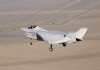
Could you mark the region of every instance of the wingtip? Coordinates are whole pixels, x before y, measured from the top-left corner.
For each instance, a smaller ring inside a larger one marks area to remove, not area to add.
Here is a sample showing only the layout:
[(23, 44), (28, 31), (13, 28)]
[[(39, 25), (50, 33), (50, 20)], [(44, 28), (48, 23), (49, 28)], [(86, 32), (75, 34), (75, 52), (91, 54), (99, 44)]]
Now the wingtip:
[(84, 29), (88, 29), (89, 28), (83, 27), (80, 28)]
[(88, 28), (83, 27), (79, 29), (85, 29), (87, 32)]

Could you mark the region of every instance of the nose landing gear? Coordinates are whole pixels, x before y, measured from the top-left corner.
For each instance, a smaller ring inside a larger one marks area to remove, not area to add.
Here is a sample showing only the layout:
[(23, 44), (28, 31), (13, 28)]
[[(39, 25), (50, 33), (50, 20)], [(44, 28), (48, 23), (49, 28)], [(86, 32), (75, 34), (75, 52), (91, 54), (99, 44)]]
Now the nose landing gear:
[(49, 51), (53, 51), (52, 44), (49, 49)]
[(30, 45), (32, 45), (32, 38), (30, 38), (31, 42), (30, 40)]

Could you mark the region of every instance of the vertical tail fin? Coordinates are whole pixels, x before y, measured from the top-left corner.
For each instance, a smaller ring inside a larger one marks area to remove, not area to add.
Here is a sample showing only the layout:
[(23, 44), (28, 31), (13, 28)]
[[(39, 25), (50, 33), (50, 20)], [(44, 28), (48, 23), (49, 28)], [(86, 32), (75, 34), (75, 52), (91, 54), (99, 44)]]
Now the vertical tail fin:
[(88, 28), (80, 28), (75, 34), (77, 39), (81, 39), (81, 41), (86, 32)]

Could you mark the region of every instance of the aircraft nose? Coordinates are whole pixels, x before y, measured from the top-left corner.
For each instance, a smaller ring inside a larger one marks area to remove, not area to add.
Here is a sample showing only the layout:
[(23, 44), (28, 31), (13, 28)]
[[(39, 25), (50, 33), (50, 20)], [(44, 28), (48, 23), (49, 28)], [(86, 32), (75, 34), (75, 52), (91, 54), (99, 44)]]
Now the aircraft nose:
[(26, 28), (20, 28), (20, 30), (26, 31)]

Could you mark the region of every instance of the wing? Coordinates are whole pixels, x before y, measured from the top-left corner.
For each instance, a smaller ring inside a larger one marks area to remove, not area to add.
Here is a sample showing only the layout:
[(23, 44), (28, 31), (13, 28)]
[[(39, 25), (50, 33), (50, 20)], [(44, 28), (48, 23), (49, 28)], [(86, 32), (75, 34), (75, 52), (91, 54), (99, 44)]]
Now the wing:
[(69, 39), (70, 38), (65, 37), (65, 35), (58, 34), (50, 32), (38, 32), (37, 34), (46, 42), (50, 44), (55, 44), (67, 42)]

